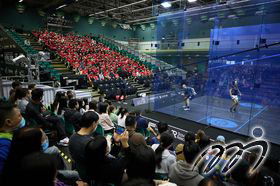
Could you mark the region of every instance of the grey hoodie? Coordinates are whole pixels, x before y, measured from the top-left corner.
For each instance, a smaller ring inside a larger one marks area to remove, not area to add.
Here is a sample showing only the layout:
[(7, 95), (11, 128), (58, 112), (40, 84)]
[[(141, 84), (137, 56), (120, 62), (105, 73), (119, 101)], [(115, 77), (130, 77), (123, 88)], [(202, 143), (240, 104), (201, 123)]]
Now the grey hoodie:
[(168, 181), (175, 183), (179, 186), (197, 186), (202, 179), (204, 178), (203, 176), (199, 174), (198, 170), (195, 166), (194, 170), (192, 170), (192, 165), (191, 165), (185, 161), (181, 160), (178, 161), (172, 165), (171, 166), (170, 170), (169, 175), (170, 180)]

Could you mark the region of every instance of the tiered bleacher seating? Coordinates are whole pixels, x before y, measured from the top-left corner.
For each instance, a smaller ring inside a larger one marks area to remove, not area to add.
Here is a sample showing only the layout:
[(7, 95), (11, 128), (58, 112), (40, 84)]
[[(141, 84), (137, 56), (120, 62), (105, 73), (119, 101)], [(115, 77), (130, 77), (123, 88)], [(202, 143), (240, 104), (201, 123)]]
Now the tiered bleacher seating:
[[(46, 32), (32, 32), (36, 37), (53, 51), (57, 53), (60, 57), (64, 61), (81, 74), (86, 74), (90, 80), (93, 79), (98, 80), (103, 80), (103, 76), (106, 79), (110, 79), (122, 77), (127, 77), (146, 76), (150, 76), (152, 73), (151, 68), (142, 64), (145, 62), (140, 62), (140, 59), (131, 54), (126, 51), (120, 50), (115, 46), (114, 46), (109, 43), (105, 43), (105, 45), (101, 39), (94, 40), (87, 36), (78, 36), (71, 34), (63, 35), (53, 32), (44, 31)], [(102, 73), (102, 77), (98, 76)]]

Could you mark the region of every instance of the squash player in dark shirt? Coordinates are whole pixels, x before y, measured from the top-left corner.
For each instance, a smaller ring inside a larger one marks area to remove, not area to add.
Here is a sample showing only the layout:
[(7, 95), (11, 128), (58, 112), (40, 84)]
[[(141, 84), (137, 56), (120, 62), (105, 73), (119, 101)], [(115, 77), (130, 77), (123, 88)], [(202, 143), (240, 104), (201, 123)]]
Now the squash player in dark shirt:
[(185, 107), (184, 105), (183, 108), (184, 106), (184, 110), (189, 111), (190, 109), (190, 99), (197, 94), (194, 89), (194, 88), (187, 86), (184, 82), (182, 85), (183, 91), (184, 91), (182, 95), (184, 96)]

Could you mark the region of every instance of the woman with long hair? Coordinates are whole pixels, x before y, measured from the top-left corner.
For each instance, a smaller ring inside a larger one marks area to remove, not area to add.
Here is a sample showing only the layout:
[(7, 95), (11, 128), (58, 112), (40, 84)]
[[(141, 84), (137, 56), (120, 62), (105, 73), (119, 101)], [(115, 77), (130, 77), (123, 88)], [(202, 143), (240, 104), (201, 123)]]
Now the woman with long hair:
[(160, 144), (156, 144), (152, 145), (152, 149), (155, 151), (156, 167), (156, 179), (166, 179), (168, 178), (169, 170), (171, 165), (176, 162), (176, 158), (173, 154), (172, 155), (168, 149), (172, 146), (173, 142), (173, 137), (170, 133), (166, 132), (165, 132), (161, 134), (160, 140)]
[(119, 127), (120, 126), (125, 128), (125, 122), (126, 118), (129, 113), (127, 109), (126, 108), (122, 108), (119, 110), (118, 117), (118, 123), (117, 121)]

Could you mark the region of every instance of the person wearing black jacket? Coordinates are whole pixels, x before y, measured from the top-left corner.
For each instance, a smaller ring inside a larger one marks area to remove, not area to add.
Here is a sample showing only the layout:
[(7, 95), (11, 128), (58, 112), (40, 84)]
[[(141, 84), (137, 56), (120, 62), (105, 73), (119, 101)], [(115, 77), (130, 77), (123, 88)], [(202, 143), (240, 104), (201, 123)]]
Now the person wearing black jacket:
[(123, 100), (122, 100), (124, 104), (126, 104), (125, 100), (126, 102), (127, 90), (128, 83), (124, 80), (123, 81), (121, 84), (120, 89), (121, 90), (120, 93), (121, 93), (119, 97), (120, 97), (120, 100), (123, 95)]
[(92, 185), (98, 185), (113, 184), (117, 186), (122, 184), (121, 183), (124, 171), (130, 158), (130, 149), (128, 144), (128, 140), (129, 136), (126, 130), (119, 138), (122, 148), (124, 149), (125, 155), (123, 158), (118, 159), (114, 158), (109, 155), (109, 151), (107, 139), (103, 136), (98, 136), (93, 139), (89, 141), (86, 147), (86, 152), (85, 156), (87, 164), (87, 174), (90, 176)]
[(38, 127), (42, 127), (43, 130), (47, 129), (56, 130), (59, 140), (59, 145), (68, 146), (69, 139), (66, 135), (65, 129), (63, 124), (60, 119), (60, 118), (47, 112), (46, 111), (41, 101), (43, 97), (43, 89), (42, 89), (37, 88), (32, 91), (32, 99), (28, 104), (26, 107), (26, 119), (30, 122), (35, 122)]
[(82, 114), (78, 111), (79, 107), (79, 104), (77, 100), (75, 99), (71, 99), (68, 104), (69, 108), (66, 108), (64, 114), (65, 123), (70, 124), (73, 126), (76, 132), (80, 130), (80, 128), (79, 123), (82, 116)]

